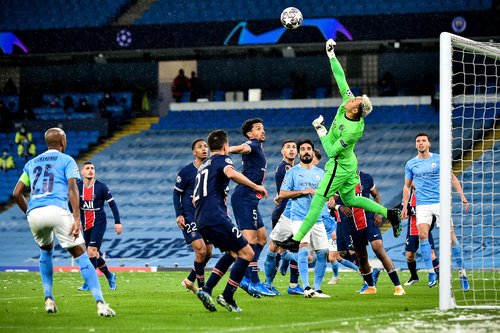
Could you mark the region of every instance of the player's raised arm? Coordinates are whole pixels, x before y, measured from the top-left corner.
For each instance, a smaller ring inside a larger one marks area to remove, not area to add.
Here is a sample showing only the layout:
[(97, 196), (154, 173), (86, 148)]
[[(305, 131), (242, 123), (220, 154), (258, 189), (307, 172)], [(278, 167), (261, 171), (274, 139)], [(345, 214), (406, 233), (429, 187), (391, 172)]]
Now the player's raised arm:
[(343, 102), (353, 97), (348, 84), (346, 80), (344, 71), (334, 52), (334, 47), (336, 43), (333, 39), (329, 39), (326, 43), (326, 51), (328, 58), (329, 56), (331, 68), (341, 95)]
[(263, 195), (263, 197), (267, 197), (267, 191), (262, 185), (258, 185), (253, 182), (246, 177), (246, 176), (239, 172), (234, 169), (235, 168), (231, 166), (227, 166), (224, 168), (224, 172), (227, 177), (232, 180), (239, 184), (249, 187)]
[(247, 143), (243, 143), (243, 144), (235, 146), (230, 146), (228, 149), (228, 153), (241, 154), (247, 154), (251, 152), (251, 148), (250, 147)]

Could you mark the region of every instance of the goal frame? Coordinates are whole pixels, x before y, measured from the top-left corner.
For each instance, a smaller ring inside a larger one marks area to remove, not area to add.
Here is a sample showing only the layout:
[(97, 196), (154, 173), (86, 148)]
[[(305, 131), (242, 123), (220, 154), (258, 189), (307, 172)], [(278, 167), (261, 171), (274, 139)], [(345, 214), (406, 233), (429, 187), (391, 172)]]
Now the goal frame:
[(439, 103), (440, 111), (439, 141), (440, 147), (440, 217), (439, 240), (440, 248), (439, 252), (440, 268), (439, 299), (439, 310), (446, 310), (457, 308), (492, 309), (497, 309), (500, 307), (494, 305), (490, 306), (486, 305), (457, 306), (452, 291), (451, 235), (452, 203), (452, 186), (451, 182), (452, 172), (452, 112), (453, 108), (452, 79), (453, 72), (452, 67), (453, 46), (457, 46), (466, 51), (478, 51), (485, 56), (489, 56), (498, 59), (500, 56), (497, 50), (486, 44), (477, 45), (477, 41), (475, 41), (442, 31), (440, 38), (440, 90), (439, 88), (440, 99)]

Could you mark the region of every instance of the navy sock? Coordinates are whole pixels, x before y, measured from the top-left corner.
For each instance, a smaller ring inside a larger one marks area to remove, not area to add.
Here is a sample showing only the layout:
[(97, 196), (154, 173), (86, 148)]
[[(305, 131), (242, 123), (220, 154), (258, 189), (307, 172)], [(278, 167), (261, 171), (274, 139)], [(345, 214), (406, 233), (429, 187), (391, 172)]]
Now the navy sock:
[(210, 276), (203, 288), (203, 290), (211, 294), (213, 289), (227, 271), (231, 265), (235, 260), (232, 256), (226, 253), (219, 260), (214, 267)]
[(196, 279), (196, 274), (194, 264), (193, 266), (188, 276), (187, 275), (187, 280), (189, 280), (189, 281), (194, 283)]
[(370, 272), (366, 274), (362, 274), (364, 280), (368, 285), (369, 286), (374, 286), (373, 276), (372, 272)]
[(392, 270), (391, 272), (388, 272), (388, 274), (391, 280), (395, 286), (397, 286), (401, 284), (396, 270)]
[(290, 263), (289, 267), (290, 269), (290, 283), (294, 283), (297, 284), (299, 279), (299, 271), (297, 262), (295, 260), (291, 260)]
[(101, 272), (105, 275), (108, 280), (111, 278), (111, 272), (109, 271), (105, 261), (102, 257), (99, 257), (97, 260), (97, 266)]
[(414, 262), (407, 262), (407, 265), (411, 275), (410, 279), (415, 280), (419, 279), (418, 278), (417, 270), (416, 268), (417, 264), (416, 261), (412, 261)]
[(276, 267), (274, 273), (273, 280), (276, 275), (276, 274), (279, 269), (279, 267), (281, 259), (281, 255), (282, 254), (278, 253), (276, 255)]
[(237, 258), (231, 270), (229, 278), (225, 288), (223, 292), (224, 299), (229, 302), (234, 303), (234, 295), (239, 285), (250, 262), (241, 258)]
[(204, 269), (206, 264), (205, 261), (201, 263), (199, 263), (195, 261), (194, 264), (195, 277), (196, 277), (198, 284), (198, 285), (200, 288), (204, 286), (205, 284)]
[(91, 263), (94, 267), (95, 268), (99, 267), (98, 266), (97, 257), (89, 257), (89, 259)]
[(434, 270), (438, 277), (439, 279), (439, 260), (440, 259), (436, 258), (432, 261), (434, 269)]
[(247, 269), (249, 271), (249, 275), (251, 282), (252, 283), (256, 283), (260, 282), (260, 280), (258, 274), (258, 259), (263, 248), (261, 245), (257, 244), (250, 245), (254, 251), (254, 257), (252, 261), (249, 265)]

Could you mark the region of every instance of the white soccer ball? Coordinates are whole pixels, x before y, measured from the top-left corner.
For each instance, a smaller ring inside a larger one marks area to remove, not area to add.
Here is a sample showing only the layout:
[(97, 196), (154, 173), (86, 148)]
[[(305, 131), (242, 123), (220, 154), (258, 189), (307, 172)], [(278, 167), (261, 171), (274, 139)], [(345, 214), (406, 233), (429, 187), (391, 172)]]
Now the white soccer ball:
[(281, 22), (284, 27), (288, 29), (295, 29), (299, 27), (302, 23), (303, 21), (303, 16), (299, 9), (298, 9), (294, 7), (289, 7), (285, 9), (284, 9), (282, 13), (281, 14)]

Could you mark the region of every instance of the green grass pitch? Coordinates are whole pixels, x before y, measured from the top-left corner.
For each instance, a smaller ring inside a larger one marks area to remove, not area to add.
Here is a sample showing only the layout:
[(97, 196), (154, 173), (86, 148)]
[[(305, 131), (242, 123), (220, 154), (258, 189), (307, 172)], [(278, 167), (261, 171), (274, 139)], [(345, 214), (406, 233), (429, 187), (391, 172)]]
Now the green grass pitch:
[[(438, 311), (438, 288), (427, 288), (425, 276), (421, 273), (421, 281), (413, 286), (405, 287), (407, 294), (402, 297), (393, 296), (393, 287), (385, 271), (380, 276), (377, 295), (365, 296), (358, 295), (355, 291), (361, 287), (361, 279), (358, 274), (341, 272), (339, 284), (334, 286), (325, 284), (331, 276), (331, 271), (326, 274), (323, 291), (333, 297), (329, 299), (306, 299), (301, 296), (284, 295), (259, 299), (252, 298), (240, 289), (236, 294), (235, 299), (244, 312), (230, 313), (219, 305), (217, 312), (211, 313), (206, 310), (196, 296), (182, 288), (180, 284), (187, 272), (160, 272), (156, 273), (118, 273), (117, 291), (110, 291), (104, 277), (100, 278), (106, 300), (117, 313), (115, 318), (102, 318), (97, 316), (95, 304), (89, 292), (76, 291), (82, 282), (79, 273), (54, 273), (54, 288), (55, 300), (59, 310), (57, 314), (45, 314), (43, 294), (39, 273), (0, 273), (0, 332), (222, 332), (424, 332), (457, 331), (495, 332), (500, 322), (500, 312), (496, 310), (478, 310), (460, 309), (444, 312)], [(278, 289), (286, 292), (288, 276), (284, 277), (278, 274), (275, 281)], [(217, 296), (223, 289), (226, 279), (222, 279), (212, 295)], [(402, 283), (408, 279), (408, 273), (399, 273)]]

